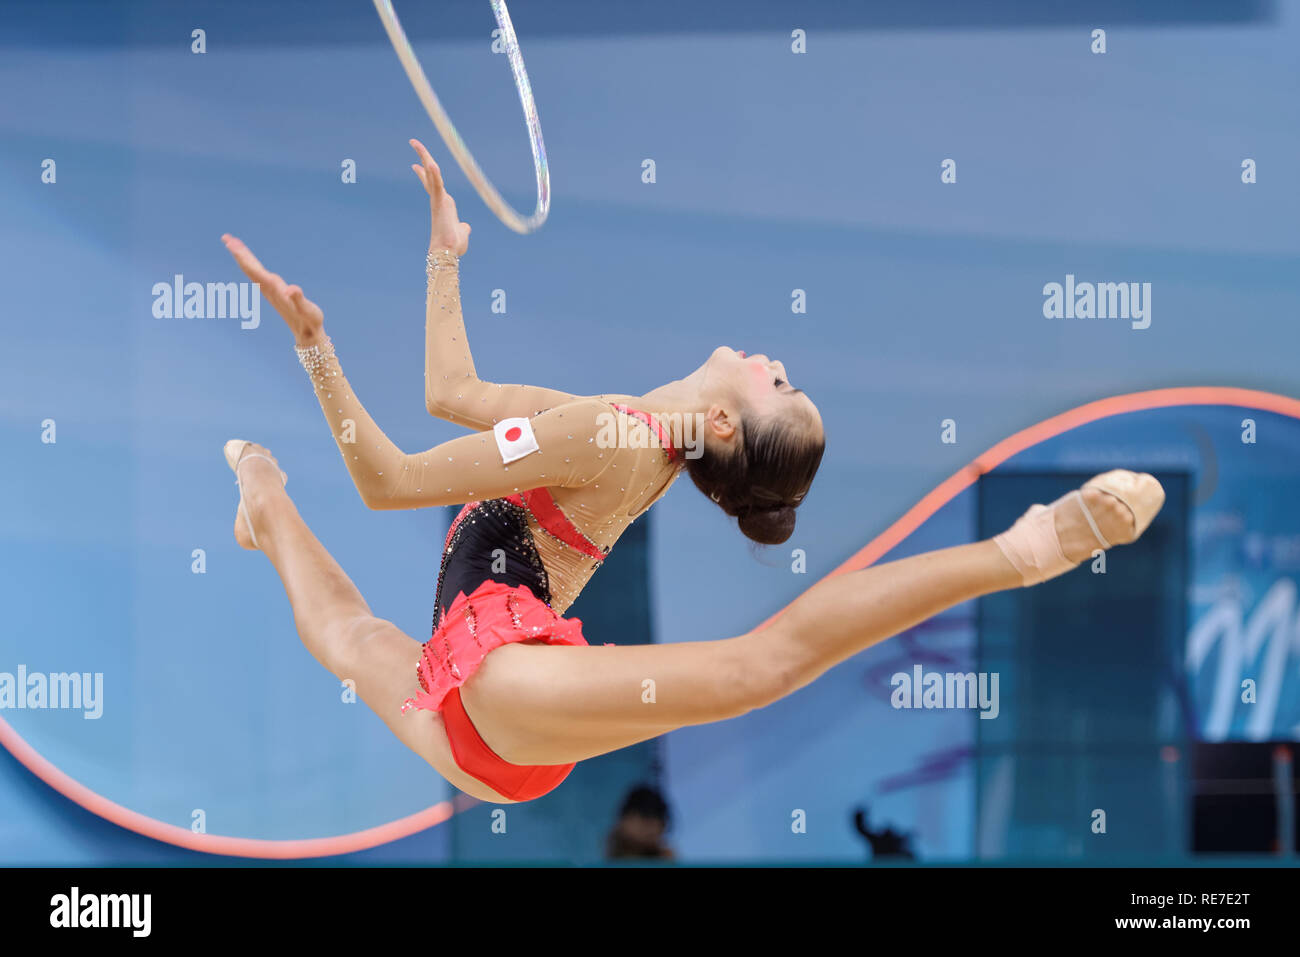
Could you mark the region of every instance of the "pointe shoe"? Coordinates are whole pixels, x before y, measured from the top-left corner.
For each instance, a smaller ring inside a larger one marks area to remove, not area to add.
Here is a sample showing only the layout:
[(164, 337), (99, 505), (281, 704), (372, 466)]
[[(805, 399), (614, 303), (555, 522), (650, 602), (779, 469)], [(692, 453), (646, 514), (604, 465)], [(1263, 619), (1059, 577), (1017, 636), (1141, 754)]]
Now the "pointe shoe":
[[(1023, 585), (1028, 586), (1056, 577), (1079, 565), (1064, 554), (1055, 526), (1056, 509), (1072, 502), (1080, 509), (1101, 549), (1134, 542), (1148, 527), (1165, 501), (1164, 489), (1152, 475), (1124, 470), (1113, 470), (1094, 477), (1077, 490), (1071, 491), (1048, 506), (1034, 505), (1007, 531), (995, 537), (994, 541), (1021, 575)], [(1090, 488), (1109, 494), (1123, 504), (1132, 516), (1134, 530), (1113, 541), (1108, 540), (1099, 527), (1082, 494), (1082, 490)]]
[(258, 544), (251, 520), (244, 502), (242, 486), (239, 475), (239, 465), (246, 461), (257, 458), (271, 462), (280, 472), (283, 484), (287, 485), (287, 476), (269, 456), (260, 453), (244, 454), (248, 446), (254, 444), (246, 440), (232, 440), (225, 444), (223, 452), (228, 465), (235, 474), (237, 486), (240, 490), (240, 498), (238, 506), (239, 513), (243, 518), (251, 540), (255, 548), (261, 548)]

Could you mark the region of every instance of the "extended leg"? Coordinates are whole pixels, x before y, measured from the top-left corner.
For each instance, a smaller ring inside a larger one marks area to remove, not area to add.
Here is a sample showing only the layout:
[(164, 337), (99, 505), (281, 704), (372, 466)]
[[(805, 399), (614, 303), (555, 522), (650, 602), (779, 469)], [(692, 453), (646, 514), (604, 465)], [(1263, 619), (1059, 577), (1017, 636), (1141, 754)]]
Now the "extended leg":
[[(861, 650), (964, 601), (1026, 583), (1021, 570), (992, 539), (911, 557), (822, 581), (800, 596), (770, 627), (723, 641), (628, 647), (558, 647), (511, 645), (495, 651), (462, 691), (466, 707), (484, 739), (506, 760), (521, 764), (555, 764), (584, 759), (685, 726), (732, 718), (785, 696)], [(1110, 543), (1130, 542), (1144, 526), (1120, 500), (1094, 487), (1083, 491), (1092, 518)], [(1083, 560), (1097, 544), (1083, 511), (1069, 504), (1055, 508), (1055, 538), (1069, 563)]]
[(727, 640), (616, 647), (563, 647), (511, 645), (495, 650), (462, 691), (465, 706), (483, 738), (506, 760), (520, 764), (558, 764), (592, 757), (681, 727), (733, 718), (792, 693), (844, 659), (945, 609), (975, 597), (1018, 585), (1020, 576), (991, 541), (911, 557), (820, 582), (794, 602), (770, 627)]

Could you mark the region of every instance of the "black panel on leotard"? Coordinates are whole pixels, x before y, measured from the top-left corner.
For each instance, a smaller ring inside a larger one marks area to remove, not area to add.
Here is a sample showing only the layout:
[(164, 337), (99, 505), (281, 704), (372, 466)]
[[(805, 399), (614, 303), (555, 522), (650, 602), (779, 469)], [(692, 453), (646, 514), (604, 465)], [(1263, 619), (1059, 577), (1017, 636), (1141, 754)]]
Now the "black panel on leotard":
[(510, 586), (525, 585), (541, 600), (549, 604), (551, 599), (545, 568), (536, 550), (524, 509), (508, 501), (496, 499), (479, 503), (462, 518), (452, 533), (448, 547), (443, 550), (433, 623), (434, 630), (459, 593), (469, 595), (483, 582), (491, 580)]

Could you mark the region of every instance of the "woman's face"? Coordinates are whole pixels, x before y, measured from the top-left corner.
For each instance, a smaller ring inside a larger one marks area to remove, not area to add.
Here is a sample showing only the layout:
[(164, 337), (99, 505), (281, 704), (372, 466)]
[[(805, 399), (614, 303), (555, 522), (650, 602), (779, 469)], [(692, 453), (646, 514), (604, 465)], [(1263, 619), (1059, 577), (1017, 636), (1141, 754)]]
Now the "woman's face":
[(703, 388), (713, 401), (724, 403), (730, 399), (761, 418), (771, 415), (796, 416), (820, 435), (822, 428), (820, 415), (815, 405), (807, 395), (791, 384), (783, 364), (760, 354), (751, 354), (723, 346), (715, 350), (701, 368)]

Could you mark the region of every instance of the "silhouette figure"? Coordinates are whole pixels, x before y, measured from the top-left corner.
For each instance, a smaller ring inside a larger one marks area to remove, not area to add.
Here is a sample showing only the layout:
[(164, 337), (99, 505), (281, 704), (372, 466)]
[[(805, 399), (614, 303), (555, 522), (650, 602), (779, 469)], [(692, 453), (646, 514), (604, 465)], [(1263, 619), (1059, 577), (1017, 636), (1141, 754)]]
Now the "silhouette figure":
[(631, 790), (624, 799), (617, 819), (607, 838), (606, 851), (607, 859), (672, 859), (675, 853), (663, 840), (672, 820), (669, 807), (659, 790), (643, 784)]
[(872, 859), (891, 858), (900, 858), (914, 861), (916, 857), (910, 845), (911, 836), (903, 832), (899, 832), (888, 826), (882, 831), (872, 831), (869, 822), (869, 808), (860, 808), (855, 811), (854, 822), (856, 829), (870, 845)]

